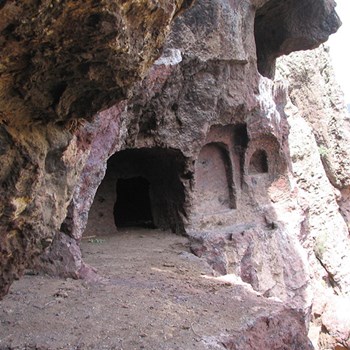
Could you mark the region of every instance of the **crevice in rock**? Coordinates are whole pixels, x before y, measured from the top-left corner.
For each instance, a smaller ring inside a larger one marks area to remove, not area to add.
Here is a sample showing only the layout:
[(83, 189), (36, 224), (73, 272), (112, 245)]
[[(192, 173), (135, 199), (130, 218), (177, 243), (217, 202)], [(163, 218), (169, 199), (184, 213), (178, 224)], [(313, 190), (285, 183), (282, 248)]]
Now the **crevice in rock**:
[(327, 280), (326, 282), (330, 283), (329, 284), (333, 289), (335, 294), (338, 295), (338, 291), (342, 290), (341, 289), (339, 285), (334, 279), (334, 277), (332, 273), (330, 272), (322, 261), (321, 258), (316, 255), (315, 255), (320, 264), (325, 271), (327, 275)]
[(68, 85), (67, 82), (63, 81), (58, 83), (50, 89), (52, 90), (50, 91), (53, 98), (53, 103), (52, 101), (53, 108), (55, 108), (59, 102), (62, 96)]

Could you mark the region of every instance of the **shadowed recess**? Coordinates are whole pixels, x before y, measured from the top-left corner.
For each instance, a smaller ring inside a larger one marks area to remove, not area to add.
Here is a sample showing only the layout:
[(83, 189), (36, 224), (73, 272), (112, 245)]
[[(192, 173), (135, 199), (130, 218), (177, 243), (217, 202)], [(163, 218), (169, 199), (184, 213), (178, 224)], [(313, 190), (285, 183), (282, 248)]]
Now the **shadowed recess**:
[(153, 226), (164, 229), (170, 229), (174, 232), (180, 233), (184, 231), (185, 205), (185, 189), (181, 179), (184, 178), (185, 159), (181, 152), (173, 149), (151, 148), (144, 148), (140, 149), (129, 149), (118, 152), (109, 159), (107, 169), (106, 177), (109, 178), (113, 177), (113, 187), (109, 191), (116, 191), (116, 200), (114, 210), (115, 221), (117, 226), (134, 225), (140, 224), (144, 226)]
[(117, 227), (139, 226), (146, 227), (154, 227), (151, 208), (150, 193), (150, 184), (144, 177), (134, 177), (127, 179), (117, 179), (117, 199), (114, 208), (114, 219)]
[(266, 151), (262, 150), (258, 150), (256, 151), (255, 151), (251, 158), (249, 166), (249, 174), (255, 174), (268, 173), (268, 160), (267, 156)]

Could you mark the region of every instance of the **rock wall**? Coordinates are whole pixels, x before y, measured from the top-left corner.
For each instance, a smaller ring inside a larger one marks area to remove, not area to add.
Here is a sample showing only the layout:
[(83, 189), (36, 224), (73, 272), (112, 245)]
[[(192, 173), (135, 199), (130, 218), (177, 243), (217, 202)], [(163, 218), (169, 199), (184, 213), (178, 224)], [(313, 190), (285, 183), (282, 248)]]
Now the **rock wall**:
[(348, 198), (350, 168), (349, 157), (350, 121), (341, 91), (335, 80), (327, 47), (322, 46), (316, 50), (293, 54), (279, 59), (277, 64), (279, 77), (289, 80), (289, 95), (291, 100), (286, 107), (290, 127), (289, 140), (293, 170), (299, 189), (299, 196), (302, 201), (305, 217), (301, 239), (302, 245), (307, 252), (312, 277), (311, 282), (314, 291), (313, 326), (318, 331), (323, 330), (318, 340), (321, 349), (336, 348), (349, 348), (348, 336), (349, 318), (343, 316), (343, 311), (349, 309), (350, 260), (348, 252), (350, 247), (349, 230), (349, 196)]
[[(71, 1), (59, 2), (30, 0), (26, 1), (1, 0), (0, 39), (1, 50), (0, 57), (0, 158), (2, 166), (0, 174), (1, 185), (0, 190), (0, 238), (1, 252), (0, 297), (5, 294), (13, 280), (20, 275), (36, 254), (41, 253), (51, 242), (67, 213), (67, 209), (83, 170), (88, 166), (90, 150), (94, 139), (94, 125), (99, 124), (93, 116), (100, 110), (125, 99), (134, 83), (142, 78), (149, 67), (158, 56), (173, 18), (190, 5), (190, 1), (172, 0), (155, 3), (151, 1)], [(92, 119), (93, 123), (80, 131), (84, 121)]]
[[(114, 205), (102, 215), (110, 215), (109, 221), (115, 220), (116, 191), (122, 180), (141, 178), (148, 182), (153, 225), (188, 235), (192, 252), (207, 260), (217, 274), (232, 274), (267, 298), (278, 298), (301, 316), (299, 325), (304, 328), (312, 319), (317, 336), (323, 330), (319, 344), (337, 343), (347, 347), (342, 327), (330, 329), (332, 310), (339, 302), (325, 303), (326, 296), (347, 296), (349, 287), (348, 258), (348, 217), (349, 178), (347, 117), (343, 114), (339, 98), (323, 98), (333, 93), (327, 58), (318, 51), (322, 68), (314, 64), (314, 53), (298, 55), (314, 68), (306, 71), (303, 65), (293, 66), (295, 58), (278, 62), (279, 77), (273, 80), (276, 58), (296, 50), (313, 48), (325, 41), (340, 25), (332, 0), (264, 1), (197, 0), (190, 9), (190, 1), (105, 1), (98, 5), (93, 2), (70, 2), (51, 7), (46, 3), (6, 1), (0, 5), (5, 14), (2, 25), (1, 94), (0, 157), (5, 166), (1, 171), (1, 294), (5, 294), (10, 284), (39, 252), (43, 252), (39, 264), (41, 269), (64, 276), (96, 278), (92, 269), (83, 263), (79, 243), (88, 222), (99, 223), (99, 209)], [(184, 13), (175, 20), (161, 51), (168, 25), (173, 17), (185, 9)], [(18, 45), (18, 51), (8, 49), (16, 41), (27, 40), (28, 45)], [(25, 20), (19, 22), (16, 13), (21, 9), (26, 12)], [(314, 87), (326, 83), (321, 99)], [(69, 28), (82, 23), (77, 32)], [(104, 232), (96, 224), (96, 235)], [(34, 9), (39, 10), (37, 18), (32, 18)], [(318, 122), (320, 113), (326, 122)], [(32, 42), (33, 49), (25, 51)], [(289, 87), (282, 79), (290, 80)]]

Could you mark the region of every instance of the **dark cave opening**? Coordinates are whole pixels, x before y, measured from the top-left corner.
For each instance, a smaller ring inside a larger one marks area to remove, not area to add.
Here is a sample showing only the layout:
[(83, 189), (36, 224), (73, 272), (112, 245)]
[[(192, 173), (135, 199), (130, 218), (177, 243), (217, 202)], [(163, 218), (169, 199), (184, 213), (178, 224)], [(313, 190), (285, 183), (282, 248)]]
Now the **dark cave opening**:
[(239, 148), (245, 151), (249, 142), (249, 138), (246, 124), (238, 124), (234, 126), (233, 130), (234, 144), (236, 149)]
[(114, 206), (114, 222), (117, 227), (123, 227), (138, 226), (152, 228), (154, 227), (152, 213), (150, 195), (150, 184), (148, 180), (143, 177), (134, 177), (126, 179), (121, 178), (117, 180), (116, 193), (117, 200)]
[(129, 149), (120, 151), (111, 156), (107, 163), (106, 174), (99, 187), (89, 213), (89, 227), (95, 228), (89, 231), (99, 235), (109, 234), (119, 228), (132, 227), (157, 228), (166, 230), (170, 229), (176, 233), (183, 233), (187, 215), (185, 205), (185, 182), (190, 180), (192, 174), (186, 171), (186, 159), (180, 151), (172, 149), (154, 148), (142, 148), (138, 149)]

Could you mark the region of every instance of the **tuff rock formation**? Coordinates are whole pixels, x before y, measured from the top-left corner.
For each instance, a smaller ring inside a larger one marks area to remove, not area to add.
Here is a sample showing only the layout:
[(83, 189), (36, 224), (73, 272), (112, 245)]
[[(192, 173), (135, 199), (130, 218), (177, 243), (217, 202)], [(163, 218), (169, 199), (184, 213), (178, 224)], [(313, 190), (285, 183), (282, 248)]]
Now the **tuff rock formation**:
[(335, 81), (327, 46), (322, 46), (316, 50), (294, 54), (278, 59), (278, 77), (288, 79), (290, 101), (286, 107), (290, 128), (289, 141), (293, 172), (299, 188), (299, 197), (303, 202), (304, 218), (303, 229), (300, 239), (304, 249), (308, 252), (308, 259), (312, 274), (311, 284), (314, 291), (312, 331), (317, 334), (322, 330), (318, 342), (321, 349), (338, 349), (349, 348), (350, 319), (348, 315), (350, 308), (349, 297), (350, 293), (349, 220), (350, 151), (349, 147), (350, 133), (350, 120), (339, 86)]
[[(323, 349), (328, 346), (349, 348), (347, 329), (340, 313), (338, 322), (333, 322), (334, 312), (349, 293), (349, 239), (348, 235), (349, 205), (348, 120), (339, 98), (333, 96), (333, 83), (324, 49), (278, 61), (278, 77), (273, 81), (276, 58), (296, 50), (315, 48), (337, 29), (340, 23), (331, 0), (265, 1), (197, 0), (193, 6), (175, 20), (159, 57), (152, 65), (163, 42), (167, 26), (174, 15), (190, 5), (190, 1), (119, 1), (58, 3), (50, 7), (50, 3), (3, 1), (1, 69), (1, 139), (0, 155), (3, 166), (1, 172), (1, 288), (3, 294), (38, 252), (44, 252), (36, 265), (47, 271), (64, 276), (99, 278), (83, 261), (79, 246), (86, 225), (95, 224), (96, 234), (103, 234), (107, 222), (118, 225), (142, 222), (189, 236), (193, 253), (206, 259), (218, 275), (232, 274), (265, 297), (283, 301), (294, 322), (305, 331), (313, 320), (312, 334)], [(137, 210), (139, 217), (130, 209), (123, 212), (123, 194), (136, 187), (147, 194), (142, 200), (148, 209)], [(238, 349), (249, 340), (242, 339), (239, 345), (228, 339), (226, 348)], [(251, 338), (261, 325), (258, 319), (251, 331)], [(308, 349), (311, 345), (304, 339), (297, 347)], [(282, 339), (279, 347), (294, 348)], [(34, 6), (39, 6), (39, 15), (33, 16)]]
[(33, 257), (50, 244), (55, 233), (61, 225), (78, 181), (85, 166), (95, 131), (78, 131), (81, 124), (92, 118), (96, 112), (126, 98), (132, 85), (143, 77), (149, 67), (158, 56), (172, 19), (190, 5), (190, 1), (166, 0), (161, 2), (108, 0), (102, 1), (23, 1), (7, 0), (0, 3), (1, 14), (0, 25), (0, 117), (1, 200), (0, 204), (1, 256), (0, 296), (4, 295), (12, 281), (20, 275)]

